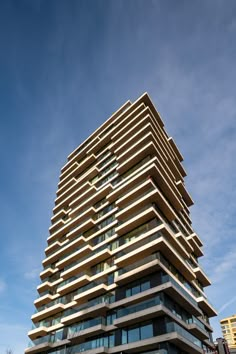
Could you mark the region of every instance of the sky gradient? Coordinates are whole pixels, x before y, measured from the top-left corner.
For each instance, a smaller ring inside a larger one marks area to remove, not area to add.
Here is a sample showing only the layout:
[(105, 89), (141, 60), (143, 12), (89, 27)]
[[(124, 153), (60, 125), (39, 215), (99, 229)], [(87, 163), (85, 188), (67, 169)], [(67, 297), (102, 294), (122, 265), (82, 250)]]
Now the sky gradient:
[(235, 164), (236, 144), (236, 99), (235, 95), (236, 71), (236, 2), (232, 0), (201, 0), (197, 1), (171, 0), (1, 0), (0, 5), (0, 156), (1, 166), (0, 183), (1, 187), (0, 290), (0, 352), (4, 353), (6, 348), (12, 347), (14, 354), (21, 354), (28, 343), (27, 331), (31, 329), (30, 318), (34, 311), (33, 302), (35, 298), (50, 222), (61, 167), (65, 164), (67, 155), (127, 100), (135, 101), (145, 90), (149, 93), (164, 121), (167, 132), (173, 137), (185, 158), (184, 166), (188, 174), (186, 185), (195, 202), (191, 210), (194, 228), (204, 243), (205, 257), (200, 260), (203, 267), (213, 284), (206, 292), (220, 315), (211, 322), (215, 330), (214, 337), (221, 335), (218, 323), (221, 318), (236, 313), (236, 241), (235, 237), (236, 221), (236, 168)]

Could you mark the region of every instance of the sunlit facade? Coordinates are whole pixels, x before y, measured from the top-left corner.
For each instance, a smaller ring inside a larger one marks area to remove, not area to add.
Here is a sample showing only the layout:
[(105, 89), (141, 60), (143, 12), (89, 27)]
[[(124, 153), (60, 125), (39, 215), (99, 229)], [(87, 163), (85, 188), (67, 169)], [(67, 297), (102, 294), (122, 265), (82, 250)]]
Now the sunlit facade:
[(202, 256), (202, 242), (192, 228), (189, 209), (193, 202), (184, 185), (185, 171), (181, 163), (183, 159), (173, 139), (165, 133), (163, 121), (146, 93), (133, 103), (127, 102), (74, 151), (68, 156), (68, 161), (61, 171), (45, 256), (40, 284), (37, 289), (40, 296), (35, 300), (36, 313), (32, 316), (33, 328), (29, 333), (31, 343), (26, 353), (45, 353), (58, 354), (83, 352), (90, 354), (106, 353), (181, 354), (210, 352), (213, 347), (209, 317), (216, 315), (204, 292), (204, 287), (210, 285), (210, 281), (199, 265), (198, 258)]
[(220, 321), (222, 332), (224, 337), (227, 341), (228, 345), (230, 349), (236, 349), (236, 315), (232, 315), (232, 316), (225, 318)]

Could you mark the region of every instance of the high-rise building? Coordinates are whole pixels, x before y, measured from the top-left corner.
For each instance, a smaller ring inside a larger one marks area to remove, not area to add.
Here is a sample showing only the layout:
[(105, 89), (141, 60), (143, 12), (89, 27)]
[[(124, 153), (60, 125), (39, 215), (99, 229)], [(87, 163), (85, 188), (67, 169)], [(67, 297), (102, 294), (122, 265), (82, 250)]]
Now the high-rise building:
[(184, 185), (185, 171), (181, 163), (183, 159), (173, 139), (166, 134), (161, 117), (146, 93), (133, 103), (127, 102), (74, 151), (68, 156), (68, 161), (62, 169), (55, 203), (42, 272), (40, 274), (41, 282), (37, 289), (40, 296), (35, 300), (36, 313), (32, 317), (34, 328), (28, 333), (32, 342), (26, 353), (58, 354), (83, 352), (90, 354), (108, 353), (113, 354), (141, 353), (146, 354), (181, 354), (210, 352), (213, 347), (209, 317), (216, 315), (203, 290), (210, 282), (198, 263), (198, 258), (202, 256), (202, 242), (192, 228), (188, 207), (194, 204)]
[(230, 349), (236, 349), (236, 315), (232, 315), (232, 316), (222, 319), (220, 322), (223, 335), (223, 336), (227, 341), (228, 345)]

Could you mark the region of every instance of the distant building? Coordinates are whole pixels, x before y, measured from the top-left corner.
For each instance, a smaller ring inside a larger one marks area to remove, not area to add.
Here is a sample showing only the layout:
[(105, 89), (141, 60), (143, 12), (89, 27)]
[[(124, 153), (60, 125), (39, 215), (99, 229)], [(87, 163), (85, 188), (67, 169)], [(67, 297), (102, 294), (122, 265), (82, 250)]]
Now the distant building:
[(230, 350), (234, 348), (236, 353), (236, 315), (232, 315), (232, 316), (225, 318), (220, 321), (223, 336), (227, 341)]
[(129, 101), (114, 114), (68, 157), (68, 162), (62, 169), (52, 219), (40, 283), (37, 289), (39, 294), (35, 301), (36, 313), (31, 317), (35, 327), (28, 333), (32, 342), (26, 354), (74, 354), (82, 352), (86, 354), (199, 354), (213, 352), (214, 348), (209, 320), (216, 313), (204, 293), (204, 287), (211, 283), (200, 266), (197, 258), (203, 255), (201, 248), (202, 242), (192, 228), (189, 209), (193, 202), (184, 185), (185, 171), (181, 163), (183, 159), (172, 138), (167, 135), (161, 118), (146, 93), (133, 103)]
[(231, 354), (231, 351), (230, 353), (229, 348), (227, 342), (224, 338), (217, 338), (216, 341), (216, 353), (219, 354)]

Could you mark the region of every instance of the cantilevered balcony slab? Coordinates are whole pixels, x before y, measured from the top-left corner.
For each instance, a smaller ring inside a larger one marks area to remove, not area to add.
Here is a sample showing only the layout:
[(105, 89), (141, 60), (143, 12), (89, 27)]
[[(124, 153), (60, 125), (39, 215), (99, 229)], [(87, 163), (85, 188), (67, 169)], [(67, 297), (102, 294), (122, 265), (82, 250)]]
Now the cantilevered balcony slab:
[(76, 260), (78, 260), (86, 255), (89, 255), (92, 251), (92, 247), (89, 245), (85, 245), (85, 246), (80, 248), (80, 249), (75, 252), (72, 251), (70, 255), (67, 256), (58, 262), (56, 264), (57, 268), (61, 269), (65, 267), (71, 263)]
[(111, 256), (111, 252), (107, 249), (102, 250), (102, 251), (92, 255), (93, 256), (89, 257), (82, 261), (80, 262), (78, 259), (78, 263), (61, 273), (61, 276), (65, 279), (77, 274), (81, 271), (87, 268), (87, 269), (93, 265), (94, 265), (102, 261)]
[(195, 323), (191, 323), (193, 324), (188, 324), (188, 329), (190, 332), (191, 333), (198, 338), (200, 338), (202, 340), (209, 339), (209, 335), (205, 330), (200, 327)]
[[(57, 204), (53, 209), (54, 213), (56, 213), (66, 205), (68, 204), (72, 208), (75, 203), (81, 201), (82, 198), (88, 198), (94, 192), (94, 188), (89, 186), (91, 185), (89, 183), (88, 180), (86, 183), (88, 187), (83, 193), (80, 193), (80, 190), (77, 190), (64, 199), (61, 203)], [(91, 177), (90, 178), (94, 177), (98, 172), (97, 168), (92, 175), (91, 173)]]
[(202, 296), (203, 297), (200, 297), (196, 299), (198, 303), (200, 308), (210, 317), (216, 316), (217, 314), (217, 313), (213, 307), (206, 298)]
[(102, 324), (98, 324), (100, 325), (94, 325), (90, 327), (79, 331), (72, 334), (71, 337), (69, 334), (68, 338), (73, 344), (82, 342), (86, 337), (98, 335), (104, 333), (106, 330), (106, 326)]
[(147, 116), (148, 112), (146, 107), (141, 103), (141, 104), (132, 111), (131, 111), (127, 117), (124, 121), (119, 123), (116, 130), (112, 136), (112, 141), (114, 142), (112, 147), (112, 151), (116, 151), (115, 150), (118, 146), (120, 146), (134, 134), (132, 127), (138, 127), (137, 123), (143, 120), (145, 116)]
[(180, 348), (188, 353), (195, 354), (202, 354), (202, 349), (183, 337), (177, 332), (171, 332), (164, 334), (160, 335), (143, 340), (132, 342), (130, 343), (109, 348), (109, 354), (118, 353), (140, 353), (140, 351), (145, 351), (154, 350), (158, 348), (158, 343), (169, 342), (175, 344)]
[[(119, 275), (115, 276), (114, 282), (119, 285), (123, 285), (140, 278), (153, 272), (156, 271), (161, 268), (160, 264), (160, 260), (154, 257), (154, 255), (150, 255), (150, 256), (143, 258), (143, 264), (138, 264), (135, 267), (136, 262), (127, 266), (124, 273)], [(141, 263), (141, 259), (140, 262)]]
[(197, 257), (199, 257), (203, 256), (203, 253), (200, 247), (201, 247), (196, 241), (196, 239), (195, 234), (191, 234), (190, 236), (187, 236), (187, 239), (192, 247), (193, 247), (194, 253)]
[(133, 229), (152, 219), (153, 218), (157, 217), (157, 214), (154, 208), (155, 207), (150, 206), (150, 207), (145, 210), (144, 210), (139, 213), (137, 209), (137, 215), (131, 217), (126, 221), (122, 223), (118, 226), (116, 228), (116, 233), (119, 235), (123, 235), (127, 233)]
[(44, 278), (50, 277), (49, 276), (54, 274), (55, 273), (60, 269), (56, 268), (51, 268), (50, 266), (46, 268), (40, 273), (40, 277), (43, 281)]
[(87, 275), (85, 274), (83, 275), (77, 279), (74, 280), (60, 287), (58, 287), (57, 292), (61, 295), (63, 295), (72, 291), (89, 283), (90, 281), (90, 277)]
[(177, 180), (176, 185), (182, 196), (187, 206), (189, 207), (194, 204), (194, 203), (191, 197), (187, 191), (185, 186), (183, 182), (184, 181), (178, 181)]
[(58, 184), (58, 193), (59, 195), (62, 190), (63, 192), (64, 187), (70, 180), (81, 172), (89, 167), (92, 163), (96, 161), (96, 156), (93, 154), (89, 154), (84, 160), (79, 163), (75, 162), (71, 167), (71, 168), (66, 170), (65, 172), (61, 174), (60, 178), (60, 182)]
[(80, 294), (74, 296), (74, 302), (75, 300), (77, 304), (80, 304), (94, 297), (96, 297), (105, 293), (108, 291), (108, 286), (104, 284), (100, 284), (96, 286), (95, 286), (92, 288), (80, 293)]
[(25, 352), (26, 354), (31, 353), (29, 354), (40, 353), (40, 349), (43, 354), (46, 350), (51, 348), (51, 343), (47, 342), (44, 343), (40, 344), (26, 349)]
[(83, 209), (87, 207), (89, 208), (97, 202), (105, 197), (109, 194), (112, 189), (112, 187), (109, 183), (105, 185), (100, 189), (98, 191), (95, 186), (92, 186), (92, 191), (91, 195), (87, 196), (83, 198), (77, 197), (71, 204), (71, 205), (73, 208), (71, 212), (70, 213), (70, 217), (75, 217), (77, 213), (81, 210), (85, 210)]
[(45, 295), (40, 297), (35, 300), (34, 303), (36, 307), (39, 307), (52, 301), (58, 297), (60, 296), (57, 294), (55, 295), (47, 294)]
[(211, 285), (211, 283), (209, 279), (205, 273), (200, 267), (195, 267), (197, 268), (193, 268), (193, 272), (195, 273), (197, 278), (198, 278), (204, 287)]
[[(70, 242), (67, 244), (62, 248), (61, 248), (57, 251), (43, 260), (43, 266), (46, 267), (46, 266), (52, 264), (50, 263), (55, 263), (55, 261), (59, 261), (57, 260), (64, 257), (62, 256), (69, 253), (70, 250), (72, 254), (74, 249), (78, 248), (79, 245), (83, 245), (84, 242), (85, 244), (85, 240), (82, 235), (74, 242)], [(56, 263), (61, 265), (61, 261), (60, 261)]]
[(53, 282), (46, 281), (41, 283), (37, 288), (38, 292), (41, 293), (52, 288), (58, 284), (62, 281), (64, 280), (60, 278), (55, 281)]
[(37, 339), (37, 338), (42, 336), (46, 336), (48, 332), (47, 331), (47, 327), (43, 326), (40, 326), (40, 327), (33, 329), (27, 333), (29, 334), (28, 335), (31, 340)]
[(31, 318), (33, 322), (37, 322), (43, 319), (44, 318), (49, 317), (59, 312), (64, 310), (65, 309), (65, 305), (61, 303), (58, 303), (54, 305), (36, 313), (34, 315), (33, 314)]
[(64, 325), (68, 325), (77, 321), (80, 320), (87, 318), (105, 315), (106, 313), (109, 309), (109, 304), (104, 302), (90, 307), (87, 307), (83, 309), (73, 312), (73, 309), (71, 309), (71, 314), (66, 316), (61, 319), (61, 321)]
[(131, 325), (137, 323), (137, 321), (140, 322), (152, 319), (166, 314), (164, 307), (165, 306), (160, 305), (156, 305), (141, 311), (136, 312), (125, 316), (120, 317), (114, 320), (114, 325), (118, 327), (123, 327)]
[(171, 259), (172, 264), (178, 269), (179, 269), (184, 276), (190, 281), (195, 279), (195, 275), (188, 265), (170, 244), (163, 236), (158, 236), (150, 241), (149, 242), (148, 237), (137, 238), (135, 241), (128, 243), (126, 247), (121, 252), (126, 253), (115, 260), (115, 264), (119, 267), (124, 267), (134, 262), (138, 259), (145, 257), (156, 251), (161, 251), (164, 256), (168, 259)]
[(187, 239), (182, 233), (182, 232), (179, 231), (179, 232), (175, 234), (176, 239), (182, 244), (189, 253), (192, 253), (193, 252), (193, 248)]

